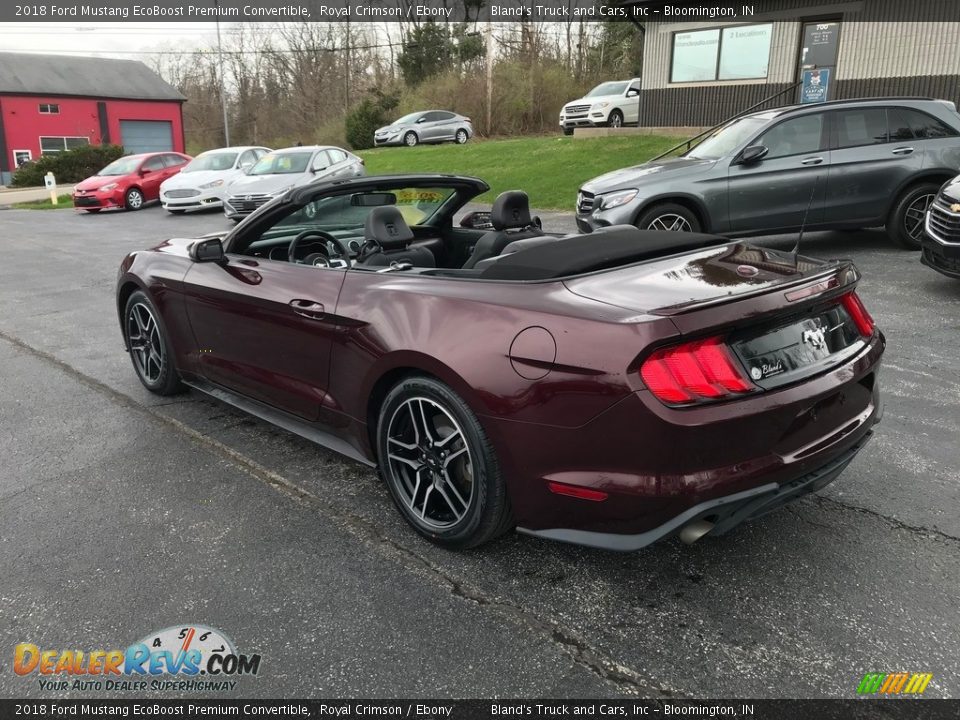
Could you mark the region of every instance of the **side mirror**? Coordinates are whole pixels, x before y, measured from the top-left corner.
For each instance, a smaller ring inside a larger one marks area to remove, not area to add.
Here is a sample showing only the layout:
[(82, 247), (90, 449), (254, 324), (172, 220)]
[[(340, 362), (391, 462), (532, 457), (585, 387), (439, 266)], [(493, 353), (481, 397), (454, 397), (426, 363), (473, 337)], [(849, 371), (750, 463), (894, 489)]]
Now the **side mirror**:
[(762, 145), (754, 145), (746, 148), (740, 153), (739, 164), (748, 165), (756, 163), (763, 159), (768, 153), (768, 148)]
[(249, 161), (240, 164), (240, 169), (244, 171), (245, 172), (247, 172), (253, 167), (254, 163)]
[(324, 165), (316, 164), (311, 168), (311, 172), (314, 173), (320, 172), (324, 171), (328, 169), (328, 166)]
[(189, 256), (195, 262), (213, 262), (222, 264), (226, 262), (222, 241), (218, 238), (212, 238), (198, 241), (192, 245), (189, 250)]
[(484, 211), (476, 211), (468, 214), (461, 219), (460, 224), (460, 228), (471, 229), (483, 229), (485, 230), (493, 228), (491, 221), (490, 212)]
[(423, 117), (421, 117), (416, 120), (416, 124), (419, 124), (425, 122), (426, 120), (425, 116)]
[(631, 88), (632, 89), (628, 89), (626, 94), (626, 98), (631, 98), (638, 97), (640, 93), (639, 94), (639, 90)]
[(141, 168), (138, 174), (142, 177), (146, 176), (152, 172), (153, 171), (147, 168)]

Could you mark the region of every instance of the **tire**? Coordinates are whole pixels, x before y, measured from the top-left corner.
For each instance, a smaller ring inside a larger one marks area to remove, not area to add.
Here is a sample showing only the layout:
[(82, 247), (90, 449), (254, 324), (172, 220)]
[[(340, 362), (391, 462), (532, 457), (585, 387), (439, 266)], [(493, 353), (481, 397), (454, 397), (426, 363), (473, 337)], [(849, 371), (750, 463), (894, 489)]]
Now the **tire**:
[(564, 126), (563, 129), (563, 134), (566, 136), (572, 136), (574, 133), (574, 128), (572, 127), (568, 127)]
[[(153, 393), (163, 396), (175, 394), (184, 390), (174, 365), (172, 348), (166, 330), (159, 313), (143, 291), (137, 290), (130, 295), (124, 310), (123, 328), (132, 363), (139, 379), (146, 389)], [(141, 345), (142, 338), (146, 338), (146, 342)], [(148, 317), (153, 319), (148, 323)]]
[(619, 128), (623, 127), (624, 117), (621, 111), (614, 109), (608, 117), (607, 126), (613, 128)]
[(455, 138), (455, 142), (460, 145), (464, 144), (468, 141), (469, 137), (467, 131), (462, 128), (456, 131)]
[(925, 211), (936, 195), (940, 187), (940, 183), (922, 183), (911, 187), (904, 191), (897, 200), (886, 223), (886, 230), (889, 237), (902, 247), (909, 250), (919, 250), (921, 240), (924, 234)]
[(181, 215), (185, 214), (186, 210), (182, 209), (168, 209), (168, 212), (173, 215)]
[(404, 136), (403, 140), (405, 145), (409, 147), (414, 147), (419, 144), (419, 139), (416, 133), (412, 131), (408, 131)]
[(431, 378), (415, 376), (400, 381), (387, 395), (380, 412), (377, 428), (377, 446), (380, 470), (395, 504), (409, 524), (422, 536), (439, 545), (452, 549), (464, 549), (480, 545), (504, 533), (513, 526), (512, 513), (497, 459), (477, 418), (463, 400), (448, 386)]
[(125, 208), (130, 211), (140, 210), (143, 206), (144, 202), (144, 197), (141, 191), (137, 188), (130, 188), (125, 195)]
[(666, 231), (700, 232), (702, 228), (699, 220), (693, 212), (684, 206), (674, 203), (661, 203), (653, 206), (644, 211), (638, 218), (635, 224), (639, 229)]

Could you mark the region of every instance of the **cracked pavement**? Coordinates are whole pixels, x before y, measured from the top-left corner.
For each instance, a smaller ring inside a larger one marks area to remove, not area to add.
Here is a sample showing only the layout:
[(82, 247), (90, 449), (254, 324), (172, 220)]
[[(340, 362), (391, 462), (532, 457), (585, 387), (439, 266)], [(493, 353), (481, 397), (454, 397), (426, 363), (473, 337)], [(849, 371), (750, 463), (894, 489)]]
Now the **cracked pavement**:
[[(934, 673), (927, 697), (960, 697), (960, 603), (960, 319), (960, 285), (920, 265), (918, 255), (897, 250), (880, 231), (809, 234), (802, 250), (809, 254), (853, 258), (865, 275), (860, 293), (889, 340), (880, 382), (887, 410), (876, 436), (842, 476), (824, 491), (722, 537), (688, 547), (672, 540), (629, 555), (610, 554), (513, 535), (477, 551), (455, 555), (425, 543), (407, 529), (372, 471), (194, 392), (171, 399), (153, 397), (139, 386), (122, 346), (112, 298), (116, 269), (124, 253), (173, 235), (199, 233), (230, 226), (218, 213), (173, 217), (154, 206), (137, 213), (76, 214), (72, 211), (0, 211), (0, 579), (0, 696), (55, 696), (10, 671), (14, 644), (29, 641), (47, 648), (123, 648), (153, 630), (192, 621), (221, 629), (243, 651), (263, 654), (260, 676), (239, 681), (235, 695), (266, 697), (595, 697), (624, 695), (690, 697), (852, 697), (863, 673), (899, 670)], [(542, 213), (546, 230), (571, 231), (572, 219), (563, 213)], [(791, 237), (758, 241), (791, 246)]]

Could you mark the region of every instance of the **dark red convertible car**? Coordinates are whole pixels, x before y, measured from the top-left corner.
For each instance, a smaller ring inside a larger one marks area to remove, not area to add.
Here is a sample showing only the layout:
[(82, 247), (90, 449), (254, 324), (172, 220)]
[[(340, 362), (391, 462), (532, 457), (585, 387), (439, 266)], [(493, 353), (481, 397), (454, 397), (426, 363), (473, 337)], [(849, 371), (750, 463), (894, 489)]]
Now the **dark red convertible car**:
[(454, 216), (489, 187), (476, 178), (441, 175), (362, 177), (294, 189), (260, 209), (227, 234), (172, 240), (126, 257), (119, 271), (117, 302), (124, 338), (140, 381), (153, 393), (172, 394), (185, 383), (380, 470), (397, 508), (420, 534), (450, 547), (475, 546), (513, 527), (537, 536), (616, 550), (635, 550), (666, 536), (718, 535), (833, 481), (866, 443), (880, 415), (878, 372), (885, 341), (855, 292), (860, 275), (849, 261), (824, 261), (699, 234), (657, 233), (624, 226), (566, 238), (544, 234), (530, 214), (525, 193), (503, 193), (488, 216), (474, 213), (454, 225)]

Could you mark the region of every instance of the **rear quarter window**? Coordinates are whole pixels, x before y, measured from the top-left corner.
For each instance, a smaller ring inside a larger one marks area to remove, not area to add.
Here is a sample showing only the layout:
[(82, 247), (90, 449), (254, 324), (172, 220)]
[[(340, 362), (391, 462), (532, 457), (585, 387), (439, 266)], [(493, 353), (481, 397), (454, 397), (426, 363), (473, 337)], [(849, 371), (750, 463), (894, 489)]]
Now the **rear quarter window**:
[(902, 111), (905, 115), (913, 132), (915, 137), (919, 139), (929, 139), (954, 137), (958, 136), (958, 132), (941, 121), (922, 111), (904, 108)]

